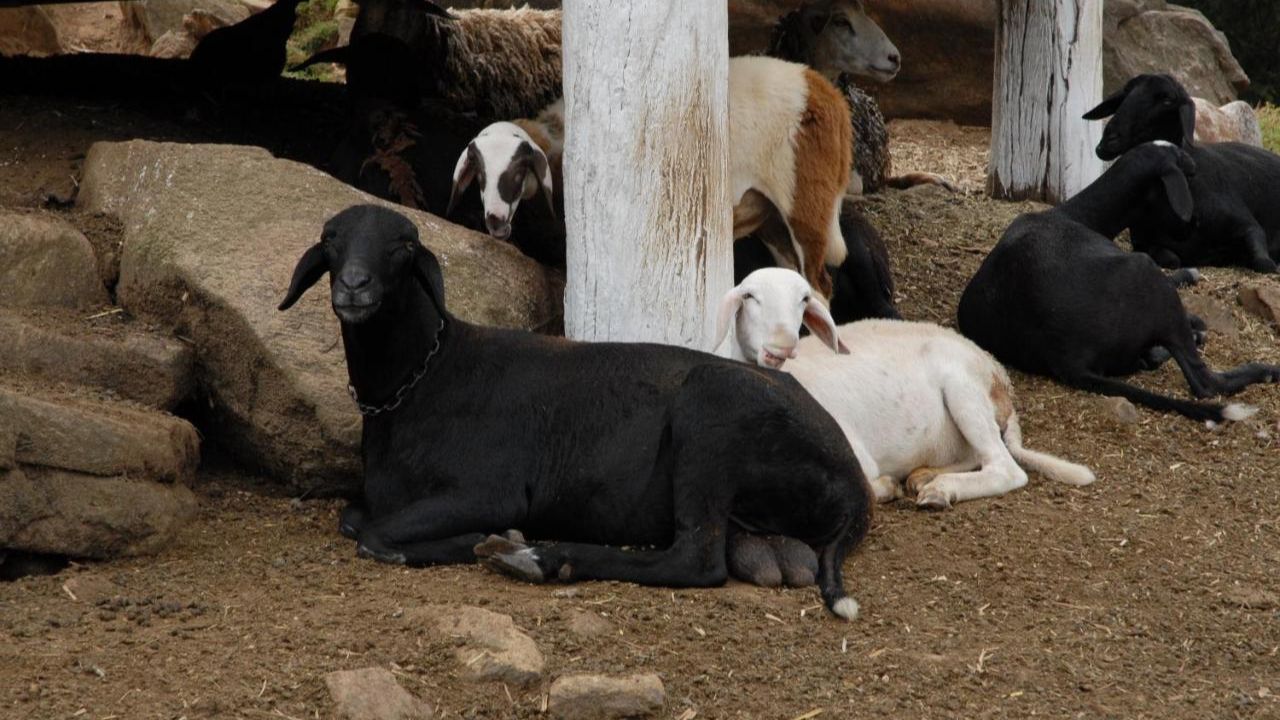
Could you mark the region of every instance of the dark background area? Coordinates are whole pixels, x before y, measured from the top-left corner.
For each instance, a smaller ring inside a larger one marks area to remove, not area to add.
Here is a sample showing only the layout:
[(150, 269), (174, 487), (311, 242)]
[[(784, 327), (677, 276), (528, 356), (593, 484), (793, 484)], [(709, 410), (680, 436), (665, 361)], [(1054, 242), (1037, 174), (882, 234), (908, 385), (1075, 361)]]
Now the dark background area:
[(1254, 103), (1261, 101), (1280, 103), (1280, 36), (1280, 0), (1179, 0), (1181, 4), (1198, 9), (1228, 38), (1233, 52), (1252, 80), (1252, 85), (1241, 98)]

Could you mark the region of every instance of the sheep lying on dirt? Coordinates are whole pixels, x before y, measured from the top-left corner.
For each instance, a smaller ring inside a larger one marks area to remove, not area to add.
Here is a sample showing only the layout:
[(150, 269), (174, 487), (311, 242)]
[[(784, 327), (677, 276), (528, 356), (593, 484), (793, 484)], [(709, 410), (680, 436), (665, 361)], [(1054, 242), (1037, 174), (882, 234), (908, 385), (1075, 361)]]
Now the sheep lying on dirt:
[[(938, 510), (964, 500), (1000, 495), (1025, 485), (1028, 479), (1019, 464), (1071, 485), (1089, 485), (1095, 478), (1087, 468), (1023, 448), (1009, 379), (1003, 367), (984, 351), (954, 331), (933, 324), (890, 320), (867, 320), (837, 327), (800, 277), (790, 270), (773, 268), (756, 271), (726, 295), (720, 307), (717, 338), (728, 338), (722, 354), (747, 362), (782, 369), (797, 379), (840, 423), (880, 501), (899, 496), (903, 481), (919, 506)], [(800, 326), (808, 327), (814, 335), (800, 340)]]
[(1152, 206), (1130, 229), (1134, 248), (1148, 254), (1164, 267), (1176, 268), (1182, 265), (1239, 265), (1259, 272), (1276, 273), (1280, 256), (1280, 204), (1277, 200), (1277, 189), (1280, 185), (1280, 156), (1258, 147), (1234, 142), (1201, 144), (1194, 141), (1197, 110), (1186, 90), (1169, 75), (1139, 75), (1083, 117), (1090, 120), (1111, 117), (1096, 151), (1102, 160), (1112, 160), (1142, 144), (1157, 140), (1177, 145), (1186, 151), (1196, 171), (1187, 179), (1193, 211), (1191, 222), (1182, 221), (1166, 206)]
[[(727, 579), (725, 544), (731, 517), (760, 531), (800, 539), (818, 553), (817, 583), (827, 610), (844, 619), (856, 618), (859, 605), (843, 590), (843, 560), (869, 530), (872, 495), (836, 422), (794, 381), (780, 374), (675, 346), (627, 343), (579, 343), (522, 332), (471, 325), (453, 316), (446, 308), (442, 272), (434, 255), (419, 243), (415, 224), (387, 208), (365, 205), (348, 208), (326, 223), (319, 242), (301, 256), (280, 309), (287, 309), (327, 273), (333, 310), (340, 321), (352, 393), (363, 415), (364, 500), (343, 511), (341, 530), (357, 540), (359, 554), (384, 562), (413, 565), (474, 562), (478, 552), (490, 568), (532, 582), (608, 579), (675, 587), (714, 587)], [(542, 543), (529, 546), (513, 535), (486, 537), (514, 527)]]
[(1173, 356), (1196, 398), (1235, 394), (1251, 384), (1280, 381), (1280, 366), (1248, 364), (1220, 373), (1209, 368), (1198, 352), (1196, 324), (1183, 306), (1174, 285), (1146, 254), (1124, 251), (1112, 241), (1135, 217), (1144, 215), (1149, 197), (1161, 195), (1182, 223), (1190, 221), (1194, 208), (1187, 176), (1197, 170), (1189, 155), (1166, 141), (1154, 141), (1128, 151), (1096, 181), (1057, 208), (1021, 215), (1012, 223), (966, 287), (958, 307), (958, 329), (1005, 364), (1086, 391), (1123, 397), (1156, 410), (1176, 412), (1190, 418), (1213, 422), (1244, 419), (1256, 411), (1251, 407), (1184, 400), (1153, 392), (1116, 379), (1149, 366), (1153, 350), (1161, 347)]

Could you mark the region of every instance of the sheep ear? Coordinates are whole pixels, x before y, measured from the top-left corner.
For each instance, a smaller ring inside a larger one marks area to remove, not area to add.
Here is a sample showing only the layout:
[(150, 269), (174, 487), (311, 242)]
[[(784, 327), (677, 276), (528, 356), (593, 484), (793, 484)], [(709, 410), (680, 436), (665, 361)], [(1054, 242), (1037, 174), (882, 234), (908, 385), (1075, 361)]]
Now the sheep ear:
[(717, 317), (717, 328), (714, 341), (709, 351), (714, 353), (721, 345), (725, 341), (729, 328), (742, 304), (746, 291), (739, 287), (735, 287), (726, 293), (720, 304)]
[(479, 154), (474, 142), (470, 142), (460, 156), (455, 166), (450, 197), (446, 211), (446, 217), (451, 216), (459, 199), (474, 180), (481, 165)]
[(1194, 204), (1186, 177), (1183, 172), (1176, 169), (1169, 169), (1163, 173), (1161, 177), (1170, 206), (1182, 222), (1187, 222), (1191, 220), (1194, 209)]
[(433, 253), (420, 243), (416, 243), (414, 251), (414, 273), (419, 282), (431, 297), (438, 310), (443, 314), (445, 310), (445, 301), (442, 271), (438, 262)]
[(835, 323), (828, 309), (816, 298), (811, 298), (806, 305), (803, 317), (803, 323), (814, 335), (818, 337), (834, 351), (839, 354), (850, 354), (850, 352), (839, 337)]
[(321, 243), (317, 243), (308, 249), (299, 260), (294, 270), (291, 282), (285, 297), (278, 307), (280, 311), (286, 310), (293, 306), (299, 298), (323, 276), (329, 270), (328, 261)]
[(1083, 115), (1083, 119), (1088, 120), (1099, 120), (1114, 115), (1127, 96), (1129, 91), (1128, 84), (1125, 87), (1111, 96), (1105, 99), (1097, 106)]
[(532, 148), (532, 165), (535, 176), (538, 180), (551, 217), (556, 217), (554, 201), (554, 189), (552, 176), (548, 159), (541, 149)]
[(1196, 122), (1196, 111), (1194, 101), (1188, 99), (1180, 108), (1180, 117), (1182, 133), (1183, 134), (1181, 146), (1184, 148), (1189, 148), (1194, 139)]

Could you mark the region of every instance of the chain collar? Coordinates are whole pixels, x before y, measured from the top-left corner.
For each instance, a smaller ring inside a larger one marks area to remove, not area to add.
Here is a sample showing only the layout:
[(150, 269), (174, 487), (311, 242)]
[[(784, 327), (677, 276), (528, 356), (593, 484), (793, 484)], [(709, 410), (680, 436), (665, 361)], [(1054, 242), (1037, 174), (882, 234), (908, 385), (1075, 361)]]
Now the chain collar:
[(387, 412), (396, 410), (403, 402), (410, 390), (414, 388), (426, 373), (430, 360), (439, 351), (441, 344), (441, 336), (446, 323), (442, 317), (437, 330), (435, 345), (422, 362), (420, 366), (408, 380), (398, 388), (390, 400), (381, 406), (368, 405), (361, 402), (354, 386), (348, 383), (348, 390), (360, 413), (366, 417), (371, 417)]

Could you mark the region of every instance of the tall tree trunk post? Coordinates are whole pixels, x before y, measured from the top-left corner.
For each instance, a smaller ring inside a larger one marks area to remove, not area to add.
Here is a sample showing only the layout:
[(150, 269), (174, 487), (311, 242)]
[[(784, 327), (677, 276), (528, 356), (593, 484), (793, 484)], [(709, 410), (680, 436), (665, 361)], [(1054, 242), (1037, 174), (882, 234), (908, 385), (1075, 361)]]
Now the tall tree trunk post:
[(566, 126), (564, 187), (567, 240), (566, 334), (573, 339), (596, 341), (651, 341), (709, 349), (717, 302), (732, 285), (732, 224), (728, 182), (728, 70), (726, 3), (697, 0), (564, 0), (563, 55)]
[(996, 37), (991, 158), (988, 188), (992, 197), (1012, 200), (1033, 199), (1056, 203), (1071, 197), (1102, 174), (1103, 164), (1093, 153), (1102, 131), (1101, 124), (1082, 120), (1082, 115), (1102, 100), (1103, 0), (999, 0)]

